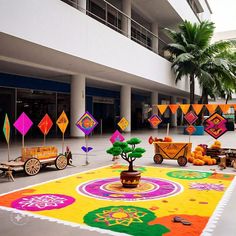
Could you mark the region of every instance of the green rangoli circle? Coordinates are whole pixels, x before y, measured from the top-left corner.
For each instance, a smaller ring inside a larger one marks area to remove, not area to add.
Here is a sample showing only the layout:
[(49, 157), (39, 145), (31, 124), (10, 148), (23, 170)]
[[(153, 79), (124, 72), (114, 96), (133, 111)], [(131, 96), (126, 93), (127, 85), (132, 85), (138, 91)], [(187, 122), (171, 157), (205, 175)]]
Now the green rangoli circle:
[(191, 171), (181, 170), (179, 171), (172, 171), (167, 173), (167, 176), (174, 178), (181, 179), (189, 180), (202, 179), (207, 178), (213, 174), (207, 172)]
[(163, 225), (159, 224), (149, 225), (149, 223), (158, 217), (151, 211), (147, 209), (139, 207), (128, 205), (124, 206), (123, 204), (118, 206), (110, 206), (99, 208), (87, 213), (84, 217), (84, 223), (92, 227), (109, 230), (121, 233), (127, 233), (125, 234), (144, 236), (150, 235), (161, 236), (171, 231)]

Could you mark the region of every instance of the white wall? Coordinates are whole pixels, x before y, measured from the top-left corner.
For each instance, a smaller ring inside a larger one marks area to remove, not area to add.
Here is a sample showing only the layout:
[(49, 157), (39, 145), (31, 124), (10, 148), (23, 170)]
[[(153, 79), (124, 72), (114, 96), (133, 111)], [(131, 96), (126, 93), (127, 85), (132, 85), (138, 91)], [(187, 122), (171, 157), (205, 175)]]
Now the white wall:
[(189, 5), (186, 0), (168, 0), (168, 1), (179, 15), (183, 20), (187, 20), (191, 22), (199, 22), (197, 18)]
[(214, 35), (212, 39), (212, 42), (216, 42), (222, 40), (232, 40), (234, 39), (235, 41), (236, 37), (236, 30), (231, 30), (233, 31), (228, 31), (218, 32), (214, 33)]
[[(173, 75), (170, 69), (171, 64), (163, 58), (134, 42), (122, 35), (107, 27), (77, 10), (58, 0), (23, 0), (19, 1), (7, 0), (0, 0), (0, 31), (7, 34), (62, 52), (103, 65), (144, 78), (151, 80), (173, 87), (175, 87)], [(178, 87), (186, 92), (186, 87), (184, 82), (178, 83)]]

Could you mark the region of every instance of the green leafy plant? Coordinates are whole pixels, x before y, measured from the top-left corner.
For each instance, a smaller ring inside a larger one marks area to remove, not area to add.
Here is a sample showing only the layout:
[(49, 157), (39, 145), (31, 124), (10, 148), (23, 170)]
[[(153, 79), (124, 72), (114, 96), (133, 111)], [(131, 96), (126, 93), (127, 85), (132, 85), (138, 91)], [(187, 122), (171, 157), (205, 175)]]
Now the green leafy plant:
[(178, 30), (165, 29), (173, 43), (168, 44), (165, 49), (170, 52), (170, 59), (172, 63), (172, 69), (175, 71), (176, 83), (183, 78), (186, 78), (190, 80), (190, 104), (195, 104), (195, 83), (197, 79), (202, 90), (202, 97), (200, 102), (204, 104), (208, 103), (208, 95), (214, 97), (218, 92), (222, 93), (222, 90), (226, 96), (230, 96), (235, 90), (236, 85), (235, 72), (235, 66), (232, 55), (228, 56), (225, 52), (228, 50), (232, 51), (235, 46), (235, 41), (232, 40), (228, 41), (219, 41), (211, 44), (211, 41), (215, 27), (213, 22), (203, 21), (199, 23), (192, 23), (188, 21), (185, 21), (178, 26)]
[(131, 138), (131, 139), (125, 142), (115, 142), (112, 147), (106, 150), (107, 153), (112, 155), (114, 156), (118, 156), (120, 155), (123, 159), (129, 163), (129, 167), (128, 171), (133, 172), (134, 172), (133, 166), (133, 162), (137, 159), (135, 158), (141, 158), (143, 154), (146, 150), (142, 148), (136, 148), (136, 145), (142, 142), (141, 141), (139, 138)]

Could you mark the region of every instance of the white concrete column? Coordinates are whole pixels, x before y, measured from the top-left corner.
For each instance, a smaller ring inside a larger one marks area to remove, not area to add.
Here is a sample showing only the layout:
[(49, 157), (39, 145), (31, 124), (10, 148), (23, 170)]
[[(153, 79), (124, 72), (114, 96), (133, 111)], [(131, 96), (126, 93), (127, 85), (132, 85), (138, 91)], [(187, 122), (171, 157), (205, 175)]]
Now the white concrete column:
[(76, 127), (76, 123), (83, 114), (84, 114), (85, 110), (85, 100), (86, 96), (85, 91), (85, 75), (80, 75), (73, 75), (71, 79), (71, 98), (70, 117), (70, 133), (71, 137), (84, 137), (84, 133), (78, 128)]
[[(177, 112), (174, 114), (173, 115), (171, 111), (170, 110), (171, 118), (171, 126), (173, 127), (177, 127)], [(177, 100), (178, 99), (174, 96), (172, 96), (171, 99), (171, 104), (176, 104)]]
[[(130, 38), (131, 38), (131, 20), (128, 18), (124, 16), (122, 18), (122, 25), (121, 27), (123, 34)], [(131, 0), (123, 0), (122, 3), (122, 9), (123, 13), (130, 17), (131, 19)]]
[(158, 37), (157, 39), (159, 33), (158, 30), (158, 23), (154, 22), (152, 25), (152, 33), (157, 36), (157, 37), (154, 37), (153, 35), (152, 40), (152, 48), (154, 52), (158, 53)]
[(121, 118), (124, 117), (129, 121), (129, 125), (125, 130), (125, 132), (130, 132), (131, 130), (131, 86), (127, 85), (125, 85), (121, 87), (120, 100), (120, 114)]
[(157, 91), (153, 91), (151, 95), (151, 102), (152, 110), (152, 114), (158, 113), (158, 111), (157, 107), (152, 106), (155, 105), (159, 104), (158, 103), (158, 92)]

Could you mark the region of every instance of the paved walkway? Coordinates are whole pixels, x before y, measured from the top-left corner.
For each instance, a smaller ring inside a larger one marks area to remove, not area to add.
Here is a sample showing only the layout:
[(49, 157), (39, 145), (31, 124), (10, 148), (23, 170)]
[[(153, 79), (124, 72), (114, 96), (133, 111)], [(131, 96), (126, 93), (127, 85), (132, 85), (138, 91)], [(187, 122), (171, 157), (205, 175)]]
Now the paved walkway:
[[(76, 167), (69, 167), (62, 171), (58, 171), (53, 167), (46, 168), (46, 170), (42, 171), (37, 175), (32, 177), (26, 177), (23, 173), (15, 174), (15, 182), (8, 182), (7, 179), (0, 178), (0, 193), (3, 193), (35, 184), (61, 177), (99, 167), (112, 164), (111, 157), (104, 151), (111, 145), (109, 141), (111, 134), (106, 135), (99, 135), (90, 137), (88, 143), (94, 149), (90, 152), (89, 159), (90, 164), (86, 166), (82, 166), (85, 162), (85, 156), (81, 148), (85, 143), (84, 139), (67, 139), (66, 143), (72, 151), (73, 155), (73, 163)], [(1, 235), (12, 236), (18, 235), (20, 231), (22, 235), (28, 235), (39, 236), (50, 233), (51, 236), (70, 235), (97, 235), (100, 233), (83, 230), (78, 228), (74, 228), (42, 220), (31, 218), (27, 218), (27, 224), (20, 226), (14, 223), (14, 214), (0, 210)], [(212, 235), (217, 236), (227, 235), (228, 236), (235, 236), (236, 228), (236, 189), (235, 189), (230, 200), (225, 208), (223, 213)], [(148, 139), (150, 135), (164, 138), (165, 134), (165, 130), (153, 130), (149, 131), (134, 132), (131, 134), (123, 134), (126, 139), (133, 137), (138, 137), (144, 141), (138, 146), (145, 148), (146, 152), (142, 158), (136, 160), (135, 165), (146, 165), (157, 166), (153, 161), (153, 157), (154, 153), (153, 146), (148, 143)], [(236, 132), (228, 132), (219, 139), (222, 143), (222, 147), (236, 148)], [(204, 135), (202, 136), (192, 136), (191, 141), (193, 144), (193, 148), (201, 143), (210, 145), (215, 141), (208, 135)], [(189, 136), (181, 134), (180, 130), (175, 129), (171, 129), (170, 134), (176, 142), (188, 142)], [(21, 143), (15, 143), (10, 146), (11, 159), (14, 159), (20, 155)], [(6, 145), (2, 144), (0, 146), (0, 161), (7, 161), (7, 152)], [(33, 146), (43, 144), (43, 139), (37, 140), (29, 140), (26, 135), (25, 142), (25, 146)], [(47, 139), (47, 145), (55, 145), (61, 151), (61, 139)], [(178, 167), (177, 161), (171, 160), (164, 160), (161, 166), (164, 167)], [(209, 171), (212, 167), (208, 166), (197, 167), (187, 163), (186, 169), (197, 169)], [(233, 168), (228, 168), (222, 172), (236, 174)], [(216, 165), (212, 168), (218, 169)]]

